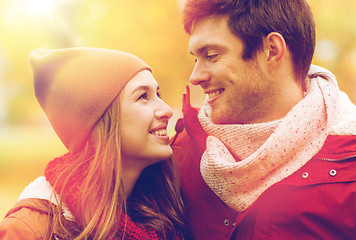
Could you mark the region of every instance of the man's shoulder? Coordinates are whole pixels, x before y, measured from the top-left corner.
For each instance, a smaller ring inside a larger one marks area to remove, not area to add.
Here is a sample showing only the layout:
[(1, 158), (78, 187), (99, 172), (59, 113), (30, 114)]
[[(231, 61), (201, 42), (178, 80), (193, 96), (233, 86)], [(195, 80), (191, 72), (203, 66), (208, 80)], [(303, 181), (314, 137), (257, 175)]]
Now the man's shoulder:
[(347, 94), (341, 91), (339, 91), (339, 96), (336, 114), (334, 121), (334, 123), (331, 127), (331, 134), (334, 135), (356, 135), (356, 106), (350, 99)]
[(334, 160), (334, 161), (352, 158), (356, 158), (356, 135), (329, 135), (326, 140), (323, 147), (322, 148), (316, 156), (316, 158)]

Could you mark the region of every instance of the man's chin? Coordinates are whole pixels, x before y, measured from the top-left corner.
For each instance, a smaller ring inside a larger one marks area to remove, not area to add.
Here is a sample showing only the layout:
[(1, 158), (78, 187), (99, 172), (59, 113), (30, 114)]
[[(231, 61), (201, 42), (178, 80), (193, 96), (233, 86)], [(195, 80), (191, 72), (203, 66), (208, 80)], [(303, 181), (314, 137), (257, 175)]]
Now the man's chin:
[(211, 111), (210, 115), (211, 121), (215, 124), (235, 124), (238, 122), (233, 120), (234, 119), (232, 115), (227, 114), (221, 111)]
[(217, 113), (212, 111), (210, 116), (211, 120), (214, 124), (225, 124), (226, 120), (225, 118), (224, 120), (224, 115), (221, 113)]

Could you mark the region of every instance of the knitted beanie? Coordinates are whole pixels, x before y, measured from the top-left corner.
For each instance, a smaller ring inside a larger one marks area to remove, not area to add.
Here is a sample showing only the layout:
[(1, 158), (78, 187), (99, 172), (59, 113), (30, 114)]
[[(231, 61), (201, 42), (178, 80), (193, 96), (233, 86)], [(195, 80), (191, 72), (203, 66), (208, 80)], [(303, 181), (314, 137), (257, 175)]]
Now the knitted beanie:
[(71, 152), (77, 152), (81, 150), (85, 144), (92, 130), (109, 106), (120, 93), (128, 81), (134, 77), (137, 73), (143, 70), (151, 70), (145, 62), (135, 56), (127, 53), (114, 50), (96, 48), (76, 47), (67, 49), (49, 50), (37, 49), (30, 53), (30, 58), (34, 79), (34, 88), (36, 97), (56, 133), (66, 147)]

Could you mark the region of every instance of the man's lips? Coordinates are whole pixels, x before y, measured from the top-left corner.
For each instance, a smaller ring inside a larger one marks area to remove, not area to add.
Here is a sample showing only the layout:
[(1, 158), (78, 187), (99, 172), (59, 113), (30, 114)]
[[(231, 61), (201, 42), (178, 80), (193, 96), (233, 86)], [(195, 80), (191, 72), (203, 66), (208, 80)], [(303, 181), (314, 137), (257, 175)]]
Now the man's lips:
[(224, 92), (224, 89), (223, 88), (219, 89), (210, 91), (205, 91), (205, 94), (207, 94), (208, 98), (209, 101), (213, 101), (215, 99), (223, 92)]

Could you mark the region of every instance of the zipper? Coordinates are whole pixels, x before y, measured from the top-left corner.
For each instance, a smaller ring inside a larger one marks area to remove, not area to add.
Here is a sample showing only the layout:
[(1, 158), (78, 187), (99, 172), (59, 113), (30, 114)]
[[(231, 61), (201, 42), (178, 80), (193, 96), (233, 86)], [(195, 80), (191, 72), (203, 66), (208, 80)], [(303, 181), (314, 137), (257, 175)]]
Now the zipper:
[(337, 159), (323, 158), (319, 158), (320, 160), (332, 162), (342, 161), (347, 160), (352, 158), (356, 158), (356, 154), (354, 155), (348, 156), (343, 158)]

